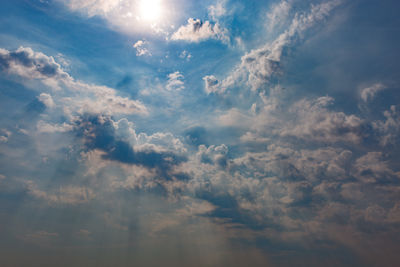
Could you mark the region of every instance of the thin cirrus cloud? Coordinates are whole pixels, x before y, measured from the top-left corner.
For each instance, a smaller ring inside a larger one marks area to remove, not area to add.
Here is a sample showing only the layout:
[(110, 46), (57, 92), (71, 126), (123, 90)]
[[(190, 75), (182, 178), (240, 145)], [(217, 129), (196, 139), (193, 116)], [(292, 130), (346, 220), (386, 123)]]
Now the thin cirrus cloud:
[[(336, 7), (341, 4), (341, 0), (335, 0), (326, 2), (313, 6), (308, 13), (297, 13), (294, 17), (289, 27), (272, 42), (268, 43), (261, 47), (253, 50), (243, 56), (241, 62), (231, 74), (220, 82), (212, 90), (206, 89), (209, 92), (216, 92), (223, 93), (229, 88), (234, 86), (240, 83), (251, 88), (251, 90), (258, 90), (267, 84), (275, 75), (279, 75), (281, 70), (280, 65), (282, 58), (283, 50), (295, 44), (305, 31), (312, 27), (317, 23), (323, 20)], [(209, 79), (205, 78), (207, 88)]]

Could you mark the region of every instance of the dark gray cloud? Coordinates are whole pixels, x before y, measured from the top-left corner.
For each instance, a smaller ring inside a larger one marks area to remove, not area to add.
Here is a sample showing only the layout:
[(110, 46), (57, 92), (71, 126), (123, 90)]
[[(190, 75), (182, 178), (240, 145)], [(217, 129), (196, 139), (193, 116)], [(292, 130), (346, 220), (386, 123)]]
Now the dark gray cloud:
[(175, 166), (186, 160), (183, 155), (178, 155), (172, 152), (158, 150), (154, 147), (145, 148), (141, 150), (135, 149), (135, 146), (123, 139), (118, 137), (115, 127), (115, 123), (109, 116), (95, 115), (87, 115), (75, 121), (75, 131), (77, 132), (78, 136), (84, 139), (87, 149), (91, 150), (98, 149), (104, 152), (103, 159), (117, 161), (122, 163), (140, 165), (147, 168), (155, 168), (167, 178), (168, 178), (168, 172)]
[(0, 48), (0, 66), (2, 70), (8, 71), (24, 76), (28, 78), (51, 78), (56, 77), (63, 78), (67, 78), (70, 76), (65, 72), (64, 72), (59, 64), (55, 62), (54, 57), (49, 57), (41, 53), (36, 53), (30, 48), (21, 47), (15, 51), (8, 51)]

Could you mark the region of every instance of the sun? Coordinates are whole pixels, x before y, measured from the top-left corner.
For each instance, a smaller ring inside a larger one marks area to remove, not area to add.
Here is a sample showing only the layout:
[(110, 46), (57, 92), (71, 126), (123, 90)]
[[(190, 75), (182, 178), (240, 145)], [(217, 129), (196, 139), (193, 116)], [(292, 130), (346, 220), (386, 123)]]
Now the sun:
[(140, 18), (143, 20), (151, 22), (155, 22), (156, 21), (161, 17), (162, 13), (162, 5), (161, 0), (140, 0), (139, 7)]

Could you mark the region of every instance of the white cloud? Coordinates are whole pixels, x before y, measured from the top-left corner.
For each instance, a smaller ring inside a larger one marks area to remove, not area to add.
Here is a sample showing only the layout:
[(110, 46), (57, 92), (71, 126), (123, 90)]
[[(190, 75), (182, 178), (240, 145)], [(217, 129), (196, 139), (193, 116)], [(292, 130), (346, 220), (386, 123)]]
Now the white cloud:
[(384, 112), (385, 120), (383, 121), (376, 121), (372, 123), (373, 127), (379, 134), (380, 144), (384, 146), (391, 144), (397, 144), (398, 141), (400, 136), (400, 113), (398, 107), (392, 105), (389, 110), (388, 110)]
[(185, 50), (178, 56), (182, 59), (186, 59), (187, 61), (191, 61), (190, 60), (192, 57), (191, 53), (190, 53), (186, 50)]
[(218, 0), (216, 4), (214, 5), (209, 6), (208, 9), (209, 16), (215, 21), (217, 21), (219, 17), (220, 17), (224, 16), (227, 12), (226, 7), (225, 9), (226, 0)]
[(71, 125), (67, 123), (64, 122), (63, 124), (55, 124), (47, 123), (41, 120), (37, 122), (37, 128), (38, 132), (43, 133), (59, 133), (68, 132), (73, 130), (73, 125)]
[(67, 116), (71, 116), (77, 113), (81, 114), (86, 113), (125, 114), (141, 113), (145, 114), (147, 111), (143, 104), (138, 101), (132, 100), (126, 97), (118, 96), (116, 90), (108, 87), (89, 84), (76, 80), (63, 70), (59, 64), (55, 62), (54, 58), (45, 55), (39, 52), (35, 52), (30, 48), (21, 47), (14, 52), (3, 49), (0, 49), (0, 63), (3, 70), (13, 75), (25, 78), (29, 81), (26, 85), (30, 87), (31, 81), (38, 81), (54, 92), (52, 96), (44, 92), (39, 96), (39, 100), (49, 107), (54, 107), (54, 99), (58, 102)]
[(205, 83), (205, 90), (207, 94), (218, 92), (218, 83), (219, 83), (217, 79), (214, 75), (209, 75), (204, 77), (203, 78), (203, 79)]
[(326, 2), (316, 5), (312, 5), (310, 13), (298, 13), (297, 12), (288, 29), (276, 38), (272, 43), (268, 43), (261, 47), (251, 51), (242, 57), (241, 62), (228, 77), (221, 81), (214, 92), (223, 93), (229, 88), (242, 84), (249, 86), (254, 91), (261, 89), (267, 84), (268, 84), (273, 76), (279, 74), (281, 70), (280, 65), (284, 48), (292, 45), (302, 36), (304, 32), (328, 16), (331, 11), (341, 3), (341, 0), (331, 0), (333, 1)]
[(40, 52), (35, 52), (30, 48), (21, 47), (14, 51), (9, 51), (5, 49), (0, 49), (0, 67), (8, 72), (12, 74), (18, 75), (24, 78), (33, 79), (37, 79), (47, 81), (51, 81), (55, 79), (67, 81), (71, 81), (71, 77), (67, 73), (63, 71), (60, 65), (55, 61), (53, 57), (46, 56), (46, 55)]
[(169, 73), (166, 88), (169, 91), (177, 91), (182, 90), (185, 88), (184, 83), (183, 81), (184, 77), (179, 71), (177, 71), (173, 73)]
[(140, 40), (136, 42), (133, 46), (137, 51), (136, 55), (138, 56), (142, 56), (146, 55), (151, 56), (151, 54), (150, 52), (147, 48), (143, 47), (147, 44), (147, 42)]
[(337, 112), (329, 111), (326, 107), (334, 100), (329, 97), (321, 97), (314, 100), (302, 100), (294, 104), (290, 111), (296, 118), (296, 123), (290, 122), (280, 130), (280, 136), (290, 136), (303, 139), (309, 141), (316, 141), (333, 143), (338, 142), (343, 142), (360, 143), (363, 137), (363, 129), (364, 121), (356, 116), (354, 115), (347, 115), (342, 112)]
[(352, 171), (354, 176), (361, 181), (367, 183), (374, 183), (380, 181), (395, 181), (397, 182), (400, 178), (399, 174), (394, 172), (389, 166), (388, 162), (383, 160), (383, 154), (380, 152), (368, 152), (367, 154), (357, 159), (354, 165), (354, 169)]
[(373, 100), (376, 94), (382, 91), (387, 87), (381, 83), (377, 83), (367, 88), (363, 88), (361, 91), (361, 97), (364, 102), (367, 102)]
[(283, 0), (283, 1), (273, 4), (270, 11), (267, 13), (268, 23), (268, 28), (269, 30), (273, 30), (276, 26), (278, 26), (284, 22), (288, 18), (292, 5), (291, 1)]
[(55, 104), (51, 95), (46, 93), (41, 93), (38, 98), (39, 101), (43, 103), (46, 107), (51, 108), (52, 108), (56, 105)]
[(199, 19), (188, 18), (188, 25), (182, 26), (171, 36), (171, 40), (181, 40), (191, 42), (196, 42), (196, 43), (210, 39), (214, 39), (219, 40), (226, 44), (230, 41), (228, 30), (220, 26), (219, 23), (212, 24), (211, 22), (207, 21), (203, 22)]

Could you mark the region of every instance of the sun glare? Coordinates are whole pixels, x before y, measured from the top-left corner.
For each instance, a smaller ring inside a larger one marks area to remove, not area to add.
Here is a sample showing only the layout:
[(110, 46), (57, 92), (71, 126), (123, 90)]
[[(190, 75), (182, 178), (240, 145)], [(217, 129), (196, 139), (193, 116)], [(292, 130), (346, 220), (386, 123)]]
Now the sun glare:
[(146, 21), (154, 21), (158, 20), (161, 16), (162, 11), (161, 0), (141, 0), (139, 8), (140, 8), (140, 18)]

